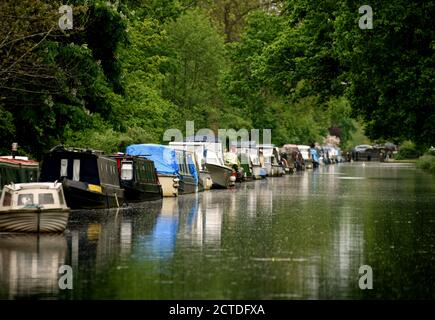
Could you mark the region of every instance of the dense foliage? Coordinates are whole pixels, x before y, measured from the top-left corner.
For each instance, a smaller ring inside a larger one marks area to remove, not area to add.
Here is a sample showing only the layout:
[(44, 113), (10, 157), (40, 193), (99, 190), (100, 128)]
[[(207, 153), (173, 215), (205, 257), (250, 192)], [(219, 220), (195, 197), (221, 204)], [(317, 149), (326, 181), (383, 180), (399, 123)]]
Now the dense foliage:
[(369, 136), (374, 139), (413, 140), (419, 148), (428, 147), (435, 139), (434, 99), (434, 56), (433, 1), (371, 1), (374, 13), (374, 29), (361, 31), (358, 26), (360, 3), (355, 1), (309, 0), (266, 1), (254, 0), (124, 0), (114, 1), (92, 0), (66, 0), (74, 9), (73, 29), (62, 31), (59, 27), (59, 1), (44, 0), (0, 1), (0, 153), (8, 153), (12, 142), (19, 142), (21, 152), (37, 157), (58, 143), (100, 149), (110, 152), (121, 150), (130, 143), (147, 142), (162, 142), (163, 132), (169, 128), (184, 129), (186, 120), (194, 120), (196, 128), (272, 129), (272, 139), (275, 144), (321, 142), (326, 135), (339, 136), (344, 148), (352, 143), (354, 130), (361, 136), (361, 119)]

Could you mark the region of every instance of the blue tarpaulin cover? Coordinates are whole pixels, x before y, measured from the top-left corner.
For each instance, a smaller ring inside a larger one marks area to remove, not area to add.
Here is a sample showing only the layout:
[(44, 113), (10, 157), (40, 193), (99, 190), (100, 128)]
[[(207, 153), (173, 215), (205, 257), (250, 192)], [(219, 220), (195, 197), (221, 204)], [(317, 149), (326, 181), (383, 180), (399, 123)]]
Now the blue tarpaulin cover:
[(153, 144), (138, 144), (136, 145), (131, 145), (126, 148), (126, 154), (133, 156), (143, 156), (148, 159), (153, 161), (158, 174), (178, 174), (178, 167), (175, 150), (166, 146)]

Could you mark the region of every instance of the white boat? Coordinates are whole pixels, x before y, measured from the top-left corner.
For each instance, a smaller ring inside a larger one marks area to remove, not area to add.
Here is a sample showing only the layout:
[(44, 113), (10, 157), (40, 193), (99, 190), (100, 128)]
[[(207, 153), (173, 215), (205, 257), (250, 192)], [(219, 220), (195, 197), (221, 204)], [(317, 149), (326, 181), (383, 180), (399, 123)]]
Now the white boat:
[(280, 167), (274, 155), (275, 146), (272, 144), (261, 144), (256, 146), (259, 150), (260, 157), (260, 161), (261, 165), (265, 168), (268, 177), (276, 176), (280, 175)]
[(186, 138), (186, 142), (193, 142), (197, 145), (202, 145), (204, 149), (204, 153), (203, 157), (205, 160), (205, 164), (206, 168), (210, 175), (212, 182), (212, 188), (229, 188), (235, 185), (236, 178), (233, 174), (233, 170), (225, 166), (223, 156), (222, 144), (219, 140), (212, 136), (193, 136)]
[(198, 173), (199, 183), (198, 187), (198, 191), (208, 190), (211, 189), (213, 182), (210, 174), (207, 169), (205, 155), (205, 145), (200, 142), (187, 142), (169, 142), (169, 147), (170, 147), (176, 150), (184, 150), (188, 152), (192, 155), (193, 160)]
[(306, 145), (297, 145), (298, 149), (299, 149), (304, 161), (304, 165), (306, 169), (313, 169), (312, 162), (310, 150), (310, 146)]
[(0, 200), (0, 231), (19, 232), (63, 232), (66, 228), (68, 220), (70, 209), (67, 207), (61, 183), (26, 183), (5, 185)]

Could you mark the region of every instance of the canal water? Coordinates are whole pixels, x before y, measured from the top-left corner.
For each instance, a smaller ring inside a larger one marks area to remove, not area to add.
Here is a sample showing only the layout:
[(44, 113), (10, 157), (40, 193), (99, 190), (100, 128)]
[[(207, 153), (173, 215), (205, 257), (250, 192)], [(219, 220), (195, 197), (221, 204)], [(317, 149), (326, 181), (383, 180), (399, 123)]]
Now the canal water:
[[(324, 299), (435, 298), (435, 177), (404, 164), (355, 163), (329, 166), (280, 178), (249, 182), (238, 185), (235, 190), (216, 190), (140, 204), (132, 208), (112, 210), (78, 211), (71, 215), (67, 232), (62, 235), (28, 235), (5, 233), (0, 234), (0, 299), (30, 298), (53, 299)], [(73, 272), (73, 290), (59, 290), (60, 265), (70, 265)], [(359, 289), (359, 267), (369, 265), (373, 271), (373, 290)]]

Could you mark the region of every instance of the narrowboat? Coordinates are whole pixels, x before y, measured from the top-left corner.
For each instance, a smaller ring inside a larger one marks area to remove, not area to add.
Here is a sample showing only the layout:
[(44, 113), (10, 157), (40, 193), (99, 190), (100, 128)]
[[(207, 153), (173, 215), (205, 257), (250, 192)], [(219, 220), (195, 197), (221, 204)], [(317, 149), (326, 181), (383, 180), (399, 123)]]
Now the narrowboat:
[(0, 188), (3, 188), (3, 186), (12, 183), (21, 183), (38, 182), (39, 164), (37, 161), (30, 160), (26, 157), (16, 156), (17, 157), (7, 156), (2, 156), (0, 159)]
[(217, 138), (213, 136), (200, 135), (198, 136), (189, 137), (185, 140), (188, 142), (193, 142), (202, 143), (204, 147), (205, 151), (205, 159), (206, 165), (211, 177), (213, 183), (212, 188), (229, 188), (234, 186), (236, 178), (233, 174), (233, 170), (225, 166), (223, 157), (222, 144)]
[(286, 169), (289, 173), (293, 173), (298, 170), (302, 170), (302, 166), (299, 164), (298, 160), (300, 153), (299, 149), (298, 149), (297, 145), (293, 144), (286, 144), (282, 146), (280, 150), (283, 158), (286, 159), (287, 164), (287, 168)]
[(120, 185), (117, 164), (116, 160), (104, 155), (100, 151), (72, 148), (65, 148), (62, 146), (57, 146), (44, 156), (42, 163), (40, 177), (40, 182), (46, 182), (61, 181), (67, 204), (72, 209), (92, 209), (118, 207), (123, 204), (124, 192)]
[(178, 196), (180, 183), (179, 168), (176, 155), (174, 150), (166, 146), (154, 144), (134, 144), (136, 145), (131, 145), (126, 148), (126, 155), (143, 157), (154, 162), (160, 184), (162, 188), (163, 197), (174, 197)]
[(34, 183), (12, 184), (4, 186), (0, 200), (0, 231), (17, 232), (63, 232), (66, 228), (68, 220), (70, 209), (67, 207), (62, 188), (62, 183)]
[(145, 158), (134, 156), (128, 156), (119, 154), (113, 157), (117, 160), (118, 173), (120, 178), (121, 187), (124, 189), (124, 196), (126, 201), (131, 202), (135, 202), (155, 200), (161, 199), (163, 197), (162, 188), (159, 182), (155, 167), (154, 162)]

